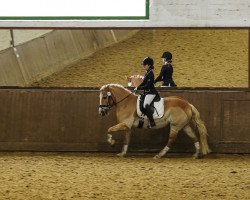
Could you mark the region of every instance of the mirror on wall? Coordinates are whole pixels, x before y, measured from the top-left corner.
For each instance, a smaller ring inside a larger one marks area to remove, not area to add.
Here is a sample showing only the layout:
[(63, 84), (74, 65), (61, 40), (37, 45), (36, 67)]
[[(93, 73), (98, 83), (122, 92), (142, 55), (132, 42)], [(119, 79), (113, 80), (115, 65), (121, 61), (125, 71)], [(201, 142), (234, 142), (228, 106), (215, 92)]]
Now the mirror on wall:
[[(159, 74), (163, 64), (161, 56), (164, 51), (170, 51), (173, 56), (172, 62), (174, 71), (173, 78), (178, 87), (248, 87), (248, 37), (248, 29), (229, 29), (225, 28), (221, 29), (187, 29), (152, 28), (148, 29), (75, 29), (71, 30), (63, 29), (46, 30), (38, 29), (31, 30), (27, 29), (23, 30), (18, 29), (13, 31), (12, 39), (9, 28), (0, 30), (1, 39), (0, 68), (0, 85), (38, 86), (53, 87), (58, 86), (67, 87), (99, 86), (108, 83), (117, 83), (127, 86), (127, 81), (126, 77), (137, 74), (143, 75), (145, 72), (141, 65), (141, 61), (147, 56), (153, 57), (155, 65), (155, 77)], [(14, 46), (10, 47), (10, 40), (14, 39)], [(161, 85), (160, 81), (157, 86)]]

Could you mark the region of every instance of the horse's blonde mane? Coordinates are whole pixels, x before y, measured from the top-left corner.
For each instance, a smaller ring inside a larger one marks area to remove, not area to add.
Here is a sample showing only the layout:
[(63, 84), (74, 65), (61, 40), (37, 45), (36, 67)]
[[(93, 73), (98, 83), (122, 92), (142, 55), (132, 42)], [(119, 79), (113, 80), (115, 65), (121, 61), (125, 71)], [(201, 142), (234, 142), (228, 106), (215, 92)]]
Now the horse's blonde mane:
[(128, 92), (132, 92), (130, 91), (126, 88), (120, 84), (112, 83), (111, 84), (107, 84), (102, 86), (100, 89), (100, 91), (101, 91), (107, 88), (108, 87), (116, 87), (126, 90)]

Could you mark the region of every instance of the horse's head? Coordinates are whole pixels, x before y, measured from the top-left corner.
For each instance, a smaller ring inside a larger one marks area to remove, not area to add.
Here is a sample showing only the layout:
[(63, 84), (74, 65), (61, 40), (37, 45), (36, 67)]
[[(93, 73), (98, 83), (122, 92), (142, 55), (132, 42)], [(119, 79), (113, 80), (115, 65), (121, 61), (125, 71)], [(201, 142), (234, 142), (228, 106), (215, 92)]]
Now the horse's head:
[(109, 110), (114, 106), (124, 105), (124, 102), (126, 105), (126, 100), (127, 100), (137, 96), (129, 90), (123, 87), (122, 85), (118, 84), (109, 84), (101, 87), (100, 92), (100, 97), (99, 95), (100, 100), (99, 109), (99, 114), (103, 116), (107, 115)]
[(140, 75), (133, 75), (129, 77), (127, 77), (128, 82), (128, 86), (133, 87), (138, 87), (143, 81), (143, 79), (144, 77)]
[(111, 90), (110, 90), (109, 86), (105, 86), (105, 87), (103, 86), (100, 90), (100, 96), (99, 94), (100, 99), (99, 110), (99, 114), (103, 116), (107, 115), (109, 110), (115, 105), (114, 97)]

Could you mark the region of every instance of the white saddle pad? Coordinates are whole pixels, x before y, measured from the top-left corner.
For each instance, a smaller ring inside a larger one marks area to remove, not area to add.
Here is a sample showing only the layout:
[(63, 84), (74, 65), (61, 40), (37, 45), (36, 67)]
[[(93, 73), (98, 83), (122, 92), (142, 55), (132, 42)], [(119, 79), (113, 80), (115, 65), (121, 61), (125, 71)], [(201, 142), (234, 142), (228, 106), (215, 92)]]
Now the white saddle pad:
[[(154, 119), (163, 117), (164, 113), (164, 100), (162, 97), (161, 100), (157, 102), (154, 102), (154, 107), (155, 107), (154, 111), (153, 116)], [(137, 99), (137, 115), (140, 117), (145, 115), (141, 112), (140, 107), (140, 96), (142, 95), (139, 95)]]

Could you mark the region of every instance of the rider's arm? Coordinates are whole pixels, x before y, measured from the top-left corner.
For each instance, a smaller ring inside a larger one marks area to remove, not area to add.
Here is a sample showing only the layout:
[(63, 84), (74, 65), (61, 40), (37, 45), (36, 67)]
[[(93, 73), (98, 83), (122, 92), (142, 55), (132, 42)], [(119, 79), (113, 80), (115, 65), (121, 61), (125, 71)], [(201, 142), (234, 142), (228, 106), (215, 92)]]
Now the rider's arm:
[(165, 66), (162, 66), (162, 67), (161, 71), (159, 75), (154, 81), (154, 83), (158, 82), (163, 80), (163, 74), (164, 74), (166, 70)]
[(136, 88), (139, 90), (146, 90), (151, 88), (151, 84), (154, 84), (154, 76), (153, 72), (150, 72), (144, 79), (142, 83)]

